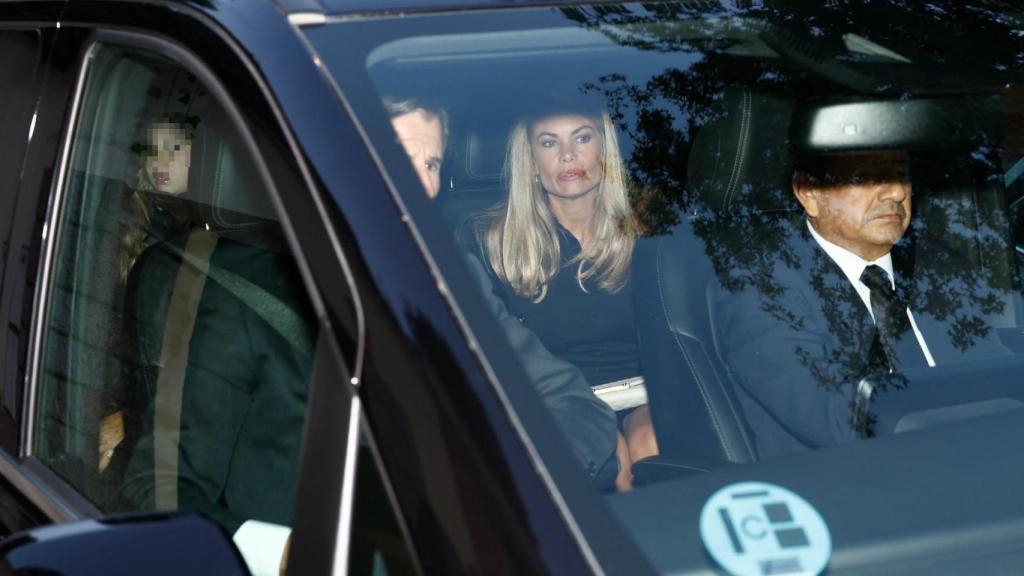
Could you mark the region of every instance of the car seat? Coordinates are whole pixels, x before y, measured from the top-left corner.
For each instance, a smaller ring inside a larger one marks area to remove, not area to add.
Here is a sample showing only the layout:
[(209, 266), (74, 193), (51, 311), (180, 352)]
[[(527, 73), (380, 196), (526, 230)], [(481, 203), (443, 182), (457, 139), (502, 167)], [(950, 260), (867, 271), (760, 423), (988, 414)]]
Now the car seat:
[(669, 234), (639, 240), (633, 264), (641, 361), (661, 453), (668, 464), (646, 463), (664, 469), (659, 472), (633, 467), (638, 479), (727, 464), (751, 462), (757, 458), (753, 436), (746, 424), (728, 370), (717, 353), (713, 321), (714, 294), (719, 282), (716, 266), (723, 266), (722, 252), (751, 241), (750, 226), (754, 220), (785, 215), (797, 208), (789, 188), (790, 163), (785, 139), (793, 105), (781, 99), (755, 94), (745, 89), (730, 89), (722, 96), (720, 108), (698, 132), (688, 157), (686, 211)]

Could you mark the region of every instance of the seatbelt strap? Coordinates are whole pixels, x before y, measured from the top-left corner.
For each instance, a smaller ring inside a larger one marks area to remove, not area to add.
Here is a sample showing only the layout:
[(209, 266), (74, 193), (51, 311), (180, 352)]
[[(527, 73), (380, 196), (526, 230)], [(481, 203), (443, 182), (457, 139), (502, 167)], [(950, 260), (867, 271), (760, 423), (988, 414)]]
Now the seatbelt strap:
[(314, 344), (303, 320), (296, 311), (274, 295), (243, 277), (216, 265), (210, 265), (208, 258), (204, 261), (172, 244), (166, 244), (165, 247), (195, 267), (204, 267), (208, 277), (241, 301), (252, 310), (285, 340), (301, 358), (307, 360), (311, 358)]
[(180, 426), (184, 383), (188, 362), (189, 346), (196, 320), (199, 302), (206, 282), (210, 257), (217, 243), (217, 235), (203, 230), (189, 234), (183, 254), (187, 256), (188, 266), (183, 262), (179, 267), (167, 311), (160, 360), (160, 368), (156, 386), (154, 417), (154, 465), (155, 479), (154, 493), (156, 509), (175, 511), (178, 507), (177, 493)]

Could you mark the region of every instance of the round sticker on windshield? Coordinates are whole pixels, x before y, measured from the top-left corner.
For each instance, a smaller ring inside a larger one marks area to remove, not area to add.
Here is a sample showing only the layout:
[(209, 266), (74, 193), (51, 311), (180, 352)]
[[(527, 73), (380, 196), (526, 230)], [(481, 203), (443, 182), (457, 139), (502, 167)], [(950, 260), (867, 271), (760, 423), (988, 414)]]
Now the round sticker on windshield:
[(824, 519), (806, 500), (787, 489), (773, 484), (758, 482), (744, 482), (727, 486), (717, 491), (704, 505), (700, 520), (701, 537), (708, 552), (721, 567), (735, 576), (818, 575), (828, 566), (831, 553), (831, 537)]

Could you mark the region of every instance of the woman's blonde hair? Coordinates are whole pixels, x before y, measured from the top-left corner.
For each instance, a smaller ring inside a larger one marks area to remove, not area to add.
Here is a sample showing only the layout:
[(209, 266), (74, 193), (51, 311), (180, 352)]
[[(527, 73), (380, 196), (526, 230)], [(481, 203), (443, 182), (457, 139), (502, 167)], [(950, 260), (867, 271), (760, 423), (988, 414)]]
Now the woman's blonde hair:
[[(482, 233), (484, 254), (498, 278), (510, 285), (519, 296), (539, 302), (546, 296), (548, 284), (559, 271), (561, 264), (558, 224), (548, 204), (546, 193), (535, 175), (537, 171), (531, 148), (530, 129), (538, 120), (563, 115), (555, 113), (519, 121), (512, 130), (509, 139), (504, 172), (509, 199), (486, 215)], [(596, 276), (599, 288), (610, 293), (618, 292), (626, 283), (635, 239), (625, 171), (613, 122), (605, 111), (598, 116), (585, 115), (599, 121), (602, 149), (603, 177), (596, 191), (593, 225), (586, 245), (570, 263), (576, 265), (576, 279), (581, 289), (586, 291), (585, 281)]]
[(144, 169), (140, 169), (140, 185), (127, 190), (123, 202), (123, 209), (127, 216), (127, 221), (123, 224), (120, 239), (121, 245), (117, 260), (119, 277), (122, 286), (127, 284), (130, 272), (136, 261), (146, 247), (146, 241), (151, 225), (150, 208), (148, 200), (150, 191), (144, 183), (141, 173)]

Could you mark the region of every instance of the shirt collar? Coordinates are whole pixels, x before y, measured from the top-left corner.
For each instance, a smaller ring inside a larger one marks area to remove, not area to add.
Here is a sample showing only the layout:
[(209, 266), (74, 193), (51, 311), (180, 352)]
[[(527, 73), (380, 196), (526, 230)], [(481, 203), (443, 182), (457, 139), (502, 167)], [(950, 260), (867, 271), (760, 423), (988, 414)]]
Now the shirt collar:
[(877, 265), (885, 270), (891, 283), (894, 287), (894, 275), (891, 252), (873, 261), (866, 261), (856, 254), (823, 238), (814, 228), (808, 219), (806, 224), (813, 238), (833, 261), (837, 264), (853, 285), (858, 287), (863, 286), (860, 281), (860, 277), (866, 267), (870, 265)]

